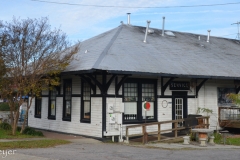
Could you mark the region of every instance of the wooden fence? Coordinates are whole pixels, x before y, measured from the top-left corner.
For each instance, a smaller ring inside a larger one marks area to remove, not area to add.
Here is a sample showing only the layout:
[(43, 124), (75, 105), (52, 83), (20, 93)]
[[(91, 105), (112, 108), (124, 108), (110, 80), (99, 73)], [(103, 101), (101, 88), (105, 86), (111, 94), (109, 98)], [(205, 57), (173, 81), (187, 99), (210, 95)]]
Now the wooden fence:
[[(148, 142), (148, 135), (157, 135), (158, 141), (161, 141), (161, 134), (165, 132), (174, 132), (174, 138), (177, 138), (178, 136), (178, 131), (187, 129), (198, 128), (209, 128), (209, 117), (207, 116), (202, 116), (200, 117), (192, 118), (188, 118), (175, 120), (163, 121), (159, 122), (147, 123), (136, 125), (126, 126), (126, 138), (127, 142), (129, 142), (129, 138), (132, 137), (137, 137), (142, 136), (142, 143), (144, 144)], [(142, 128), (142, 132), (138, 134), (129, 134), (129, 129), (134, 128), (140, 128), (138, 127)], [(162, 130), (161, 127), (162, 124), (169, 124), (167, 123), (173, 124), (173, 128), (172, 129), (168, 129)], [(157, 131), (155, 131), (147, 132), (146, 126), (155, 126), (157, 125)], [(198, 122), (199, 123), (195, 124), (190, 123), (193, 122), (194, 118)], [(183, 125), (179, 126), (178, 125), (179, 123)]]

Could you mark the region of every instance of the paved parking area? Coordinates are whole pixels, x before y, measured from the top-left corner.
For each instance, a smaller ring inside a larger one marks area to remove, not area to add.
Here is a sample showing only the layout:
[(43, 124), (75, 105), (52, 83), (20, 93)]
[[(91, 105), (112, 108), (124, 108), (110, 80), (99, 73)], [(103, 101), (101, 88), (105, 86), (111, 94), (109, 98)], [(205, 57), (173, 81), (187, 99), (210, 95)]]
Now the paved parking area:
[[(74, 143), (49, 148), (25, 149), (17, 149), (16, 154), (7, 156), (3, 159), (10, 160), (28, 160), (32, 159), (37, 160), (124, 160), (128, 159), (137, 160), (144, 160), (148, 159), (159, 160), (193, 160), (230, 160), (239, 160), (240, 155), (239, 148), (235, 149), (228, 146), (220, 145), (220, 147), (214, 148), (206, 147), (196, 148), (198, 147), (189, 148), (181, 144), (177, 144), (177, 147), (172, 144), (162, 143), (157, 143), (153, 145), (132, 145), (117, 143), (104, 143), (100, 141), (94, 139), (81, 137), (74, 137), (74, 135), (59, 135), (64, 137), (66, 136), (70, 138), (69, 140)], [(168, 145), (173, 147), (165, 147)]]

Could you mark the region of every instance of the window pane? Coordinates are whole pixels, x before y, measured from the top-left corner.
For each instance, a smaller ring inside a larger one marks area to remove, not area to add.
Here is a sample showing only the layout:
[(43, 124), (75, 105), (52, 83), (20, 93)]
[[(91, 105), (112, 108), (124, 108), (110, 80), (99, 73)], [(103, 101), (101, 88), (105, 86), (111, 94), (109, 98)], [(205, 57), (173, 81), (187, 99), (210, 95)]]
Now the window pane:
[(87, 83), (83, 83), (83, 104), (82, 108), (83, 106), (82, 110), (83, 114), (82, 112), (81, 117), (83, 119), (90, 119), (91, 115), (91, 89), (89, 84)]
[(41, 115), (41, 110), (42, 98), (41, 97), (37, 97), (36, 100), (36, 106), (35, 110), (36, 108), (35, 114), (37, 115)]
[(138, 97), (137, 96), (137, 84), (135, 83), (125, 83), (124, 86), (124, 101), (129, 101), (129, 102), (133, 101), (137, 101)]
[(65, 86), (66, 87), (65, 90), (65, 99), (67, 100), (71, 100), (71, 93), (72, 95), (71, 90), (71, 83), (66, 83)]
[(49, 115), (51, 116), (55, 116), (56, 104), (56, 100), (57, 92), (56, 88), (52, 88), (54, 89), (50, 91), (50, 111)]
[(66, 108), (65, 115), (66, 117), (70, 117), (71, 115), (71, 101), (66, 101)]
[(124, 120), (133, 120), (137, 119), (137, 102), (125, 102), (124, 105)]
[(155, 101), (154, 94), (154, 85), (152, 84), (142, 84), (142, 101)]
[(51, 116), (55, 116), (56, 105), (55, 107), (56, 101), (55, 100), (51, 100), (51, 110), (50, 108), (51, 113), (50, 114)]
[(89, 101), (85, 101), (84, 104), (84, 118), (86, 119), (90, 119), (90, 102)]

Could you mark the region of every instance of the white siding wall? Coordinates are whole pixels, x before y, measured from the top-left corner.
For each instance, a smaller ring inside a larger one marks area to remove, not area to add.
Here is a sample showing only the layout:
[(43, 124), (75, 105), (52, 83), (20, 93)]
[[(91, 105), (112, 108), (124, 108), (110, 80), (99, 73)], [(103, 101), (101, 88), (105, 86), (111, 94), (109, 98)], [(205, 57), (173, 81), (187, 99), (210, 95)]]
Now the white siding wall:
[[(159, 122), (162, 121), (172, 120), (172, 99), (168, 98), (159, 98), (158, 101), (158, 120)], [(172, 128), (172, 124), (168, 123), (170, 124), (165, 124), (161, 125), (161, 129), (163, 130)], [(169, 104), (165, 105), (167, 101), (167, 103)]]
[[(91, 123), (81, 123), (80, 120), (80, 114), (81, 98), (79, 97), (72, 97), (72, 110), (71, 121), (62, 121), (63, 98), (64, 97), (57, 97), (56, 104), (56, 120), (50, 120), (46, 117), (48, 117), (48, 97), (43, 97), (42, 100), (42, 109), (41, 118), (34, 118), (35, 102), (35, 98), (29, 111), (29, 120), (28, 122), (29, 126), (37, 128), (49, 130), (62, 132), (83, 135), (97, 137), (102, 137), (102, 99), (100, 98), (92, 98), (91, 105)], [(73, 94), (80, 94), (80, 85), (81, 83), (79, 78), (74, 76), (73, 75), (72, 80), (73, 88)], [(68, 78), (70, 77), (65, 77)]]
[[(213, 110), (213, 114), (210, 114), (210, 128), (215, 129), (218, 127), (218, 101), (217, 103), (218, 97), (217, 88), (221, 87), (230, 88), (234, 88), (234, 84), (232, 80), (208, 80), (199, 91), (199, 95), (197, 103), (197, 107), (203, 108), (207, 108)], [(203, 115), (208, 115), (205, 113), (200, 113)]]
[[(91, 123), (80, 123), (80, 113), (81, 97), (72, 97), (72, 117), (71, 122), (66, 121), (62, 121), (63, 97), (57, 97), (56, 112), (56, 120), (47, 120), (48, 110), (48, 98), (43, 96), (42, 101), (42, 113), (41, 118), (34, 118), (34, 110), (35, 100), (29, 112), (29, 126), (50, 130), (69, 133), (91, 136), (96, 137), (102, 137), (102, 98), (99, 97), (97, 98), (92, 97), (91, 102)], [(217, 97), (217, 87), (223, 87), (234, 88), (233, 81), (227, 80), (208, 80), (202, 87), (199, 92), (198, 98), (188, 98), (188, 114), (196, 114), (198, 107), (212, 109), (214, 113), (210, 115), (210, 128), (216, 129), (217, 123), (218, 114)], [(158, 98), (157, 101), (158, 106), (157, 111), (157, 120), (161, 121), (172, 120), (172, 98)], [(79, 77), (75, 76), (71, 76), (69, 77), (63, 77), (62, 80), (66, 78), (72, 78), (73, 86), (73, 94), (81, 94), (81, 82)], [(120, 107), (122, 102), (122, 98), (107, 98), (107, 104), (114, 104), (116, 112)], [(106, 109), (106, 130), (109, 131), (112, 129), (115, 129), (116, 125), (109, 125), (109, 115), (107, 107)], [(113, 81), (108, 90), (108, 94), (115, 94), (115, 81)], [(161, 96), (161, 78), (158, 79), (157, 94)], [(142, 128), (130, 129), (130, 133), (140, 133)], [(161, 125), (161, 129), (168, 129), (172, 127), (171, 124)], [(167, 88), (164, 95), (172, 95), (172, 91)], [(148, 131), (155, 131), (157, 130), (156, 126), (152, 127), (147, 127)], [(188, 95), (194, 95), (196, 91), (192, 89), (188, 91)], [(125, 127), (128, 125), (123, 125), (123, 133), (125, 136)], [(97, 86), (97, 94), (101, 94), (99, 89)], [(101, 82), (102, 80), (100, 76), (96, 78)], [(178, 81), (191, 81), (186, 79), (182, 79)], [(122, 90), (120, 87), (119, 95), (122, 95)], [(107, 80), (109, 80), (111, 76), (107, 76)], [(122, 77), (118, 77), (118, 81), (120, 81)], [(167, 106), (162, 104), (166, 102), (167, 100)], [(44, 92), (43, 94), (48, 94), (48, 92)], [(199, 113), (204, 115), (204, 113)], [(166, 83), (166, 79), (164, 83)]]

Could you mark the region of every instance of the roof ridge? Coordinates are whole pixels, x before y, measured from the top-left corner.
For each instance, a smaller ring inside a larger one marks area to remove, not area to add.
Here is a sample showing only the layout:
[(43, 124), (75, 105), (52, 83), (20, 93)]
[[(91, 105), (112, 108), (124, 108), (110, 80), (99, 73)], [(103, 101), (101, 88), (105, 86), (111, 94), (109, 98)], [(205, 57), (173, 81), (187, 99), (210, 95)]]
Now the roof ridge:
[(97, 68), (100, 64), (102, 61), (104, 57), (107, 53), (110, 48), (118, 36), (121, 31), (123, 27), (123, 25), (120, 25), (120, 27), (112, 38), (108, 44), (99, 57), (93, 66), (93, 68)]

